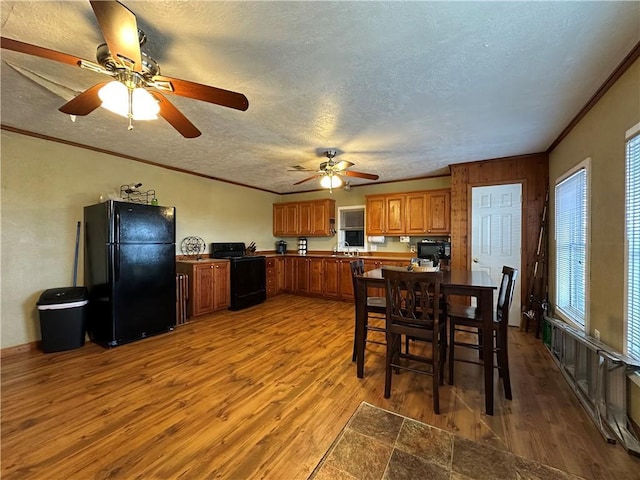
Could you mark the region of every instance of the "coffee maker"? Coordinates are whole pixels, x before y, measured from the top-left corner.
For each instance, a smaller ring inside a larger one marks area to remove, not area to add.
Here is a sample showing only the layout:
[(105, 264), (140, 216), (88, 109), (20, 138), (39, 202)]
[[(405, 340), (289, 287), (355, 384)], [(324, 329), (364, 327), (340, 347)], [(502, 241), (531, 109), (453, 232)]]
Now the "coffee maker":
[(277, 242), (276, 243), (276, 253), (279, 254), (286, 254), (287, 248), (287, 244), (285, 241), (281, 240)]

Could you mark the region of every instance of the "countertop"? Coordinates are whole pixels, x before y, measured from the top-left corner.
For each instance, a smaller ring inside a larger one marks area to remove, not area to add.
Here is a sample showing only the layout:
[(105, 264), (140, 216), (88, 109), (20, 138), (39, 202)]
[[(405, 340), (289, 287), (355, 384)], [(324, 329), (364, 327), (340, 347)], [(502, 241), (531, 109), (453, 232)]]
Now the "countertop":
[[(369, 252), (358, 255), (334, 254), (327, 252), (313, 252), (302, 255), (295, 253), (278, 254), (272, 251), (265, 252), (257, 252), (255, 256), (264, 256), (269, 258), (282, 257), (321, 258), (351, 259), (376, 260), (383, 260), (408, 261), (416, 254), (411, 254), (407, 255), (399, 253), (395, 253), (388, 255), (373, 255)], [(224, 259), (217, 259), (211, 258), (204, 254), (201, 259), (192, 258), (188, 256), (180, 255), (176, 257), (176, 262), (195, 263), (204, 263), (216, 261), (229, 261)]]

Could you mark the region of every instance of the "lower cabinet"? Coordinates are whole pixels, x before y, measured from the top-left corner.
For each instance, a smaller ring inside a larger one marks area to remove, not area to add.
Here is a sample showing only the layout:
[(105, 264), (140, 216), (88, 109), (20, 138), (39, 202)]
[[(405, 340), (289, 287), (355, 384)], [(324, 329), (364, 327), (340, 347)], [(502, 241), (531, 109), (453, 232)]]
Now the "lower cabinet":
[[(358, 257), (346, 258), (313, 256), (303, 257), (284, 256), (286, 257), (267, 257), (267, 295), (272, 296), (282, 292), (305, 295), (321, 296), (328, 299), (343, 300), (349, 301), (354, 299), (353, 283), (350, 263)], [(366, 271), (385, 266), (403, 266), (408, 264), (408, 260), (381, 260), (365, 259), (364, 263)], [(369, 295), (376, 296), (385, 296), (384, 289), (370, 289)]]
[(280, 293), (284, 290), (285, 286), (284, 276), (285, 272), (284, 265), (284, 257), (268, 257), (266, 260), (266, 291), (267, 297), (271, 297)]
[(324, 285), (325, 280), (324, 263), (324, 258), (308, 258), (309, 270), (309, 280), (308, 284), (309, 288), (309, 293), (316, 295), (323, 295), (325, 290)]
[(353, 282), (350, 263), (353, 259), (340, 259), (340, 299), (352, 300), (354, 299)]
[(176, 272), (187, 274), (189, 281), (189, 296), (187, 304), (188, 314), (189, 317), (202, 315), (229, 307), (230, 301), (229, 264), (228, 260), (213, 260), (211, 261), (180, 261), (176, 263)]
[(340, 299), (340, 282), (341, 260), (336, 258), (326, 258), (323, 260), (324, 264), (324, 294), (327, 298), (336, 299)]

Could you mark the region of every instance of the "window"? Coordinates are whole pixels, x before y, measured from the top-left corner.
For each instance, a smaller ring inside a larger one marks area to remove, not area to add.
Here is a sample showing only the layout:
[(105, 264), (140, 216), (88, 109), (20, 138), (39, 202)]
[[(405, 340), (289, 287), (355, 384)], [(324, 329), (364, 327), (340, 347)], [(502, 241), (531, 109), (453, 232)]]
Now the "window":
[(345, 242), (348, 244), (350, 249), (365, 250), (367, 246), (364, 233), (365, 229), (364, 225), (365, 217), (365, 206), (352, 206), (350, 207), (339, 207), (338, 226), (338, 246), (341, 251), (344, 245), (346, 247)]
[(556, 251), (556, 289), (555, 304), (556, 312), (563, 318), (575, 324), (585, 330), (587, 315), (586, 308), (588, 268), (587, 256), (588, 248), (588, 178), (589, 158), (569, 172), (557, 182), (555, 189), (555, 229)]
[(640, 123), (627, 133), (626, 154), (626, 206), (625, 210), (627, 271), (626, 276), (626, 295), (625, 318), (626, 354), (640, 360)]

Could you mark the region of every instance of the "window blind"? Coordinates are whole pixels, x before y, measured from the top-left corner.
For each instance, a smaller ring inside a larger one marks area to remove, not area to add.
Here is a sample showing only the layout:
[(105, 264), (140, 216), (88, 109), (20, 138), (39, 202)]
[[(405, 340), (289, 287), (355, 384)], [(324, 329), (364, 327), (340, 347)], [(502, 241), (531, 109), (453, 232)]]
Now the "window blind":
[(557, 184), (555, 188), (555, 226), (556, 248), (556, 310), (584, 329), (585, 325), (586, 297), (586, 263), (587, 241), (587, 168), (581, 168)]
[(625, 214), (627, 249), (627, 280), (626, 303), (626, 319), (627, 355), (640, 359), (640, 133), (627, 141), (626, 152), (626, 203)]

